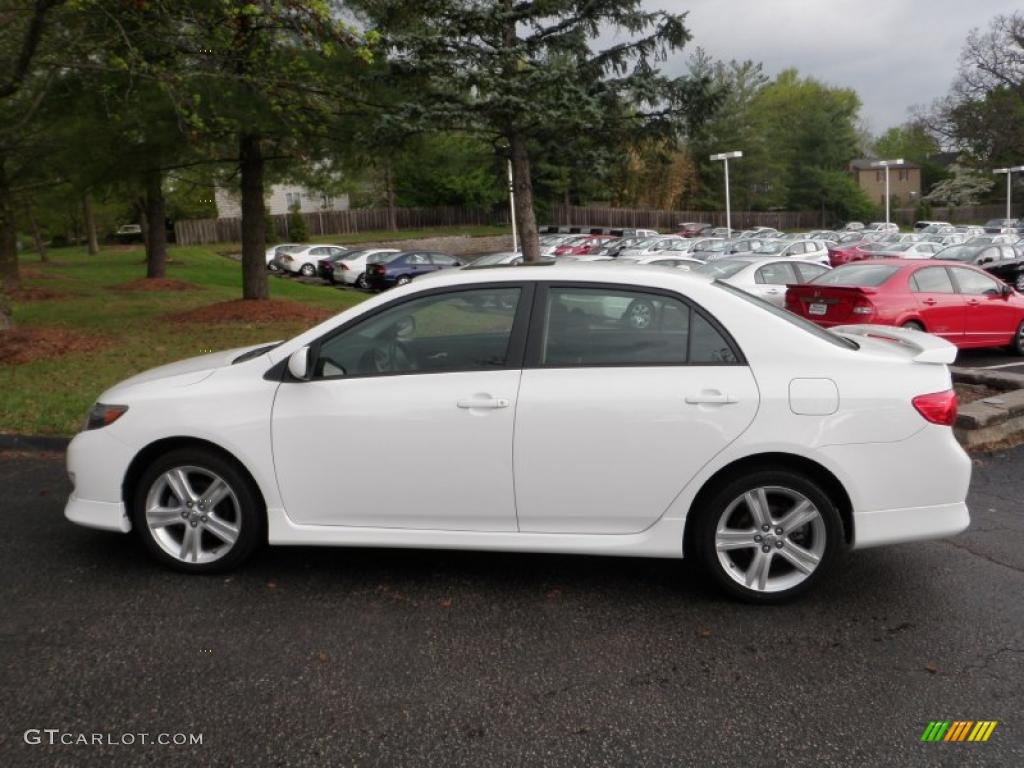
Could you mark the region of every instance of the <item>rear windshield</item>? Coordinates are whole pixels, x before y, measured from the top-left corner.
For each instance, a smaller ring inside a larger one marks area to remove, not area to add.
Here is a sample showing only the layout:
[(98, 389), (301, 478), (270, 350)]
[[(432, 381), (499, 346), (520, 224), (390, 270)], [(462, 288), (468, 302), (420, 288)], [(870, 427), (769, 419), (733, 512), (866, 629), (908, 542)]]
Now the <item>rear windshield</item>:
[(861, 347), (855, 341), (831, 332), (800, 316), (776, 306), (756, 296), (726, 283), (716, 280), (713, 284), (735, 295), (796, 326), (821, 339), (840, 347), (856, 350)]
[(811, 281), (814, 285), (827, 285), (861, 287), (869, 287), (880, 286), (896, 273), (902, 267), (876, 264), (853, 264), (842, 266), (823, 274)]

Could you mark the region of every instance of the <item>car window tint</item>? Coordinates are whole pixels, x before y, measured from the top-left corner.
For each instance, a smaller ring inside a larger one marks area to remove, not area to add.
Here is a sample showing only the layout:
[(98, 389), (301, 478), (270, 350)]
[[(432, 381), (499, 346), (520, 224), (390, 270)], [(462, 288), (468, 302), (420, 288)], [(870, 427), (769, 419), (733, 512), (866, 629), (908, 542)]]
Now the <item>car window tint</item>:
[(967, 295), (994, 295), (999, 293), (1001, 289), (998, 281), (974, 270), (962, 268), (953, 268), (960, 293)]
[(801, 282), (807, 282), (824, 273), (830, 270), (826, 267), (818, 264), (798, 263), (794, 265), (800, 276)]
[(329, 249), (322, 247), (315, 247), (310, 250), (310, 256), (324, 256), (329, 255)]
[(797, 282), (796, 276), (790, 264), (782, 263), (772, 263), (760, 267), (756, 272), (755, 281), (760, 284), (785, 285), (791, 283)]
[(910, 284), (912, 292), (927, 293), (955, 293), (954, 288), (947, 271), (944, 267), (929, 267), (918, 270), (911, 276)]
[(445, 371), (488, 370), (500, 368), (506, 364), (510, 338), (520, 294), (519, 287), (494, 287), (437, 294), (411, 300), (387, 309), (328, 339), (320, 346), (315, 369), (317, 376), (327, 378), (339, 376), (428, 373)]
[(541, 348), (541, 364), (551, 366), (575, 366), (684, 364), (688, 362), (717, 363), (737, 362), (737, 357), (729, 343), (706, 321), (683, 301), (662, 295), (635, 291), (582, 288), (552, 288), (548, 295)]

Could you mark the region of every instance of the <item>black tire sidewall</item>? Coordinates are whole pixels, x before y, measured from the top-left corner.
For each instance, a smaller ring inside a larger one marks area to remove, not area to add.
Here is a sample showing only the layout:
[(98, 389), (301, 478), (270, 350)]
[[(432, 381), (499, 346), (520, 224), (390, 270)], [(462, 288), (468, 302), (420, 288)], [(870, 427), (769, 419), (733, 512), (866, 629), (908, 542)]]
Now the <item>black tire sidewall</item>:
[[(150, 555), (165, 566), (186, 573), (217, 573), (233, 569), (250, 557), (266, 540), (266, 511), (257, 489), (248, 474), (234, 462), (215, 451), (198, 446), (174, 449), (156, 459), (141, 475), (132, 495), (131, 515), (134, 529)], [(183, 465), (191, 465), (208, 469), (222, 477), (234, 491), (240, 507), (241, 527), (238, 540), (228, 553), (215, 562), (200, 564), (183, 563), (165, 552), (153, 537), (145, 520), (145, 503), (150, 488), (160, 474), (173, 467)]]
[(921, 331), (925, 330), (920, 322), (916, 321), (909, 321), (904, 323), (901, 327), (905, 329)]
[(1024, 336), (1021, 335), (1024, 333), (1024, 321), (1023, 319), (1016, 329), (1014, 337), (1009, 347), (1010, 351), (1019, 356), (1024, 356)]
[[(817, 483), (803, 475), (786, 468), (767, 468), (754, 471), (725, 484), (714, 493), (704, 509), (695, 511), (699, 515), (696, 524), (693, 550), (704, 570), (720, 589), (732, 596), (748, 602), (763, 604), (783, 603), (794, 599), (810, 590), (830, 569), (844, 548), (844, 534), (842, 521), (833, 502)], [(734, 581), (719, 562), (715, 542), (717, 524), (726, 507), (745, 491), (764, 486), (778, 486), (791, 489), (804, 495), (818, 508), (826, 528), (826, 547), (819, 565), (809, 577), (796, 586), (782, 592), (764, 593), (748, 589)]]

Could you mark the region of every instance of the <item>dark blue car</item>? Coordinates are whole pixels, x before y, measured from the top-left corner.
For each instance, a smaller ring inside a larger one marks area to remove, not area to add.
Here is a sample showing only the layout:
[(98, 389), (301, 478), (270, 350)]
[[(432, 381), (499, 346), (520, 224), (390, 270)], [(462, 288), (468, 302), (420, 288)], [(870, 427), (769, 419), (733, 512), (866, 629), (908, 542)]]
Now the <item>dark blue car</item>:
[(410, 282), (415, 277), (442, 269), (462, 266), (461, 262), (450, 255), (438, 252), (418, 251), (406, 251), (394, 254), (385, 261), (368, 265), (366, 275), (367, 282), (372, 289), (381, 290)]

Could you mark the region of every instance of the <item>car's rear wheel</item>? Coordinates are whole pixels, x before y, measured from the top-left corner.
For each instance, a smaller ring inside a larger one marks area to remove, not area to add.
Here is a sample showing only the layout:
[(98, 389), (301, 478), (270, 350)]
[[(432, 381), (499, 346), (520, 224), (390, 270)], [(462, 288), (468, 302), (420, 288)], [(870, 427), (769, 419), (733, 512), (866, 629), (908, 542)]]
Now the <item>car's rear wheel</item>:
[(305, 277), (312, 277), (316, 275), (316, 270), (314, 266), (310, 264), (303, 264), (300, 269), (300, 274)]
[(1015, 281), (1015, 287), (1017, 291), (1024, 293), (1024, 270), (1018, 274), (1018, 275)]
[(1024, 320), (1018, 326), (1013, 340), (1010, 346), (1010, 351), (1018, 355), (1024, 356)]
[(655, 309), (652, 303), (644, 299), (635, 299), (629, 304), (625, 313), (625, 318), (629, 327), (636, 330), (645, 330), (651, 327), (654, 322), (655, 314)]
[(364, 290), (369, 288), (369, 285), (367, 281), (365, 272), (359, 275), (356, 279), (355, 283), (355, 287), (359, 288)]
[(778, 603), (794, 598), (810, 589), (832, 564), (841, 549), (843, 538), (842, 523), (835, 506), (826, 493), (811, 479), (786, 469), (768, 469), (757, 471), (729, 483), (716, 492), (697, 520), (695, 550), (705, 568), (719, 586), (732, 595), (751, 602)]
[(233, 568), (249, 557), (265, 539), (265, 510), (252, 480), (236, 464), (214, 451), (200, 447), (177, 449), (164, 454), (145, 470), (136, 487), (133, 502), (133, 524), (149, 553), (166, 566), (189, 573), (217, 572)]
[(924, 327), (920, 322), (914, 321), (906, 321), (901, 327), (909, 330), (924, 331)]

